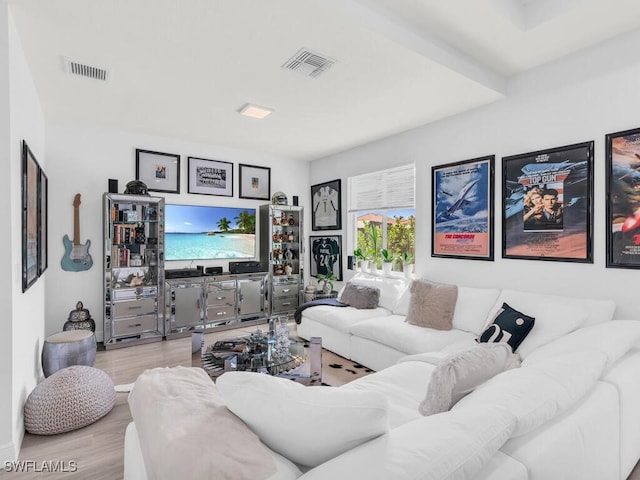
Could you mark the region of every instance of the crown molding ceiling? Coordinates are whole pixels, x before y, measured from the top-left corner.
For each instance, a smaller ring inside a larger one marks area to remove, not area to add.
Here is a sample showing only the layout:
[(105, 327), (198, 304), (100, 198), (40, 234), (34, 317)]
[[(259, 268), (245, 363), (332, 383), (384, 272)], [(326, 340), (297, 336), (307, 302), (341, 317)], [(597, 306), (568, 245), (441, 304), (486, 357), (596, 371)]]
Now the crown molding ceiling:
[[(8, 0), (10, 8), (47, 121), (76, 123), (122, 129), (309, 161), (451, 116), (505, 98), (511, 77), (640, 27), (640, 2), (633, 0), (426, 0), (192, 0)], [(302, 75), (281, 67), (302, 48), (319, 53), (336, 62), (316, 77)], [(107, 82), (65, 73), (63, 58), (109, 71)], [(275, 112), (262, 120), (240, 116), (237, 112), (246, 103), (269, 106)]]

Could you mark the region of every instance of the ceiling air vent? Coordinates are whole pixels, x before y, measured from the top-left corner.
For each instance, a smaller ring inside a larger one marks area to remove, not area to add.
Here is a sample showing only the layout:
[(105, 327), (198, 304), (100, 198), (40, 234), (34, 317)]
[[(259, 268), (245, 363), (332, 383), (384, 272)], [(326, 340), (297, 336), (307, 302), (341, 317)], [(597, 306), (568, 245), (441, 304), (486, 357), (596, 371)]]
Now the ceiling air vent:
[(294, 55), (281, 67), (309, 77), (316, 78), (334, 64), (336, 60), (313, 51), (303, 48)]
[(64, 69), (67, 73), (93, 79), (104, 81), (108, 81), (110, 77), (110, 72), (103, 68), (88, 65), (77, 62), (63, 56)]

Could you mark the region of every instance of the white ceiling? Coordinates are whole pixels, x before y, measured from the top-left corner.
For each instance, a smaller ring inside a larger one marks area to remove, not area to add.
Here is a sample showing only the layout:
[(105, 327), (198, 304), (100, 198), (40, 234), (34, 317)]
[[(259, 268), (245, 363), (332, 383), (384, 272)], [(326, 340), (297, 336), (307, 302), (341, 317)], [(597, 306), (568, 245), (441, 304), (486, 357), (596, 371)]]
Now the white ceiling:
[[(267, 152), (295, 159), (312, 160), (505, 98), (509, 77), (629, 31), (640, 28), (640, 0), (182, 0), (9, 0), (47, 120), (101, 125), (229, 147)], [(338, 60), (336, 64), (317, 78), (310, 78), (280, 67), (302, 47)], [(107, 82), (70, 75), (63, 70), (63, 58), (110, 70), (110, 78)], [(236, 113), (247, 101), (275, 109), (265, 120), (249, 119)]]

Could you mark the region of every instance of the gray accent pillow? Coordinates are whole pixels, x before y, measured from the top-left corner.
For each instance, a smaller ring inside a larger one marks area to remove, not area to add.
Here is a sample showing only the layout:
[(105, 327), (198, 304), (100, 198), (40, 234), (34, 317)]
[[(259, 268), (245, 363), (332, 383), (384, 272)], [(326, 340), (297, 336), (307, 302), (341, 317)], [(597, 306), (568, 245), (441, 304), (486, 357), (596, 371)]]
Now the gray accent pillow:
[(453, 317), (458, 294), (458, 287), (455, 285), (441, 284), (422, 279), (417, 279), (412, 281), (410, 288), (411, 296), (406, 322), (413, 325), (432, 328), (439, 330), (451, 330)]
[(357, 309), (376, 309), (379, 303), (380, 291), (378, 288), (359, 284), (351, 282), (348, 282), (345, 287), (340, 299), (341, 302), (348, 304), (348, 305)]
[(484, 343), (469, 349), (449, 355), (440, 361), (431, 375), (426, 396), (419, 406), (419, 412), (425, 416), (448, 411), (460, 400), (480, 385), (494, 376), (504, 371), (520, 366), (520, 357), (512, 352), (510, 345), (503, 343)]

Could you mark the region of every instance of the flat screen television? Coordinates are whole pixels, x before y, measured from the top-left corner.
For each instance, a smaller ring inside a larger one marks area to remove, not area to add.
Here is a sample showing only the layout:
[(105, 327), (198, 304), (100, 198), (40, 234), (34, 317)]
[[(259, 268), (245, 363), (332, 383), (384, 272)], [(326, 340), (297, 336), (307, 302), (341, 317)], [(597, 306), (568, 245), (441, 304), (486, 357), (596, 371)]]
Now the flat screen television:
[(165, 261), (184, 260), (241, 259), (248, 258), (256, 258), (256, 210), (251, 208), (244, 208), (166, 204), (165, 209)]

